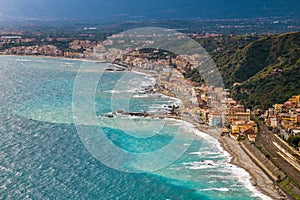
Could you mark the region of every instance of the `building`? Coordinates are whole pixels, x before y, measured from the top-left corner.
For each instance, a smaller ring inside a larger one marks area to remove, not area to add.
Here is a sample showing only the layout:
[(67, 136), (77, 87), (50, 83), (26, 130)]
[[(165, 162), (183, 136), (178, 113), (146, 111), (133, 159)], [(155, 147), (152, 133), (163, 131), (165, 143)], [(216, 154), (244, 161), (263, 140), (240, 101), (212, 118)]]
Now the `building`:
[(253, 128), (253, 127), (245, 125), (241, 130), (241, 134), (248, 138), (250, 141), (254, 142), (257, 135), (257, 134)]
[(270, 126), (273, 128), (275, 128), (279, 126), (280, 124), (280, 118), (277, 116), (273, 116), (275, 117), (271, 117), (270, 120)]
[(273, 106), (275, 110), (276, 115), (277, 114), (283, 112), (283, 106), (285, 105), (281, 104), (277, 104), (273, 105)]
[(250, 121), (251, 116), (251, 112), (250, 109), (247, 109), (246, 112), (235, 112), (234, 108), (229, 108), (228, 112), (225, 115), (225, 120), (227, 123), (231, 123), (235, 121)]
[(214, 116), (214, 117), (209, 118), (209, 126), (214, 127), (216, 126), (219, 127), (221, 126), (221, 121), (222, 123), (221, 117)]
[(218, 116), (218, 113), (213, 111), (209, 113), (208, 116), (208, 120), (209, 126), (213, 127), (217, 126), (218, 127), (222, 127), (222, 118), (219, 114)]
[[(258, 132), (258, 128), (256, 123), (252, 121), (236, 121), (231, 124), (231, 135), (233, 138), (237, 138), (240, 136), (244, 136), (249, 138), (250, 136), (250, 141), (255, 141), (255, 138)], [(247, 136), (250, 135), (249, 137)]]

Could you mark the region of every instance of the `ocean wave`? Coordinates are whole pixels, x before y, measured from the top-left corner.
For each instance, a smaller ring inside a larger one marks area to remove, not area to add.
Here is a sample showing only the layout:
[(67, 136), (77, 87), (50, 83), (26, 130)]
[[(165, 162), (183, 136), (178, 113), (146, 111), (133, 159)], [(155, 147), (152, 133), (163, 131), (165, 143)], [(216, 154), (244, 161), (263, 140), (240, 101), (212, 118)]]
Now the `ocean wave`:
[(265, 195), (258, 191), (256, 187), (254, 186), (253, 185), (250, 180), (251, 180), (251, 177), (249, 173), (244, 169), (234, 165), (231, 165), (230, 169), (231, 169), (232, 174), (238, 179), (238, 183), (245, 186), (249, 191), (251, 191), (253, 197), (257, 197), (262, 199), (265, 200), (272, 200), (271, 198)]
[[(251, 178), (249, 173), (245, 170), (235, 165), (232, 165), (229, 163), (232, 157), (221, 145), (221, 143), (215, 138), (204, 132), (197, 130), (194, 125), (188, 122), (174, 119), (174, 121), (178, 121), (182, 125), (183, 125), (188, 129), (192, 129), (196, 135), (200, 136), (206, 142), (214, 145), (214, 149), (218, 152), (205, 151), (201, 152), (190, 152), (193, 154), (201, 154), (208, 153), (205, 155), (213, 154), (222, 156), (226, 159), (222, 162), (217, 162), (215, 163), (210, 160), (198, 161), (181, 163), (187, 166), (186, 168), (194, 170), (201, 170), (218, 168), (217, 170), (222, 173), (230, 173), (230, 179), (236, 179), (238, 183), (248, 189), (252, 194), (252, 196), (266, 200), (270, 200), (272, 199), (257, 190), (255, 186), (250, 182)], [(221, 190), (228, 191), (228, 188), (221, 188)], [(215, 190), (219, 188), (207, 188), (210, 190)], [(217, 174), (216, 177), (220, 177)], [(213, 147), (208, 147), (211, 148)]]
[(146, 73), (135, 71), (133, 70), (132, 72), (136, 74), (143, 75), (143, 78), (145, 78), (149, 80), (154, 82), (155, 84), (156, 80), (156, 79), (150, 75)]
[(226, 192), (231, 191), (234, 189), (230, 188), (207, 188), (199, 190), (202, 191), (215, 191)]
[(140, 94), (138, 95), (139, 94), (131, 96), (134, 98), (148, 98), (152, 95), (150, 94)]
[(30, 62), (32, 60), (22, 59), (16, 59), (16, 61), (26, 62)]
[(216, 153), (208, 151), (200, 151), (198, 152), (192, 152), (188, 154), (193, 155), (197, 155), (203, 157), (205, 157), (207, 159), (214, 159), (223, 158), (226, 156), (219, 153)]
[(108, 91), (104, 91), (104, 93), (112, 93), (110, 94), (119, 93), (124, 93), (124, 91), (118, 90), (106, 90)]
[[(227, 179), (236, 180), (242, 184), (252, 192), (254, 197), (255, 196), (259, 197), (263, 199), (271, 199), (260, 193), (251, 183), (250, 180), (250, 176), (245, 170), (234, 165), (229, 164), (231, 157), (229, 153), (222, 148), (218, 140), (211, 136), (206, 133), (197, 130), (193, 124), (181, 120), (171, 119), (163, 119), (163, 120), (168, 122), (172, 122), (172, 125), (177, 125), (181, 126), (182, 132), (193, 133), (203, 139), (204, 143), (201, 148), (202, 152), (191, 152), (192, 155), (206, 155), (208, 159), (212, 159), (213, 156), (225, 156), (227, 159), (221, 162), (214, 162), (210, 160), (187, 162), (182, 163), (184, 167), (182, 165), (172, 168), (178, 170), (186, 168), (193, 170), (208, 169), (207, 171), (212, 170), (215, 174), (223, 171), (230, 174)], [(29, 109), (28, 113), (24, 113), (31, 119), (32, 117), (34, 119), (29, 112), (35, 109), (36, 116), (40, 117), (40, 116), (44, 117), (49, 120), (48, 116), (49, 117), (55, 116), (54, 122), (55, 120), (59, 123), (64, 122), (73, 123), (73, 120), (72, 112), (62, 115), (63, 112), (66, 105), (57, 103), (55, 106), (55, 104), (50, 107), (40, 107), (44, 110), (37, 110), (41, 108), (38, 106), (31, 108), (27, 106), (23, 106), (28, 109)], [(110, 127), (117, 128), (114, 120), (110, 119), (102, 118), (106, 120), (100, 120), (103, 125)], [(143, 82), (143, 84), (147, 86), (152, 81), (145, 80), (147, 77), (155, 81), (155, 79), (147, 75), (144, 78), (144, 80), (137, 82), (133, 82), (134, 84)], [(229, 191), (228, 188), (206, 188), (202, 190), (204, 191), (214, 190), (221, 191)], [(110, 90), (105, 92), (114, 93), (124, 93), (124, 90)], [(132, 116), (125, 116), (126, 120), (134, 118), (136, 119), (140, 119), (140, 117)], [(132, 91), (125, 87), (125, 92), (135, 93), (135, 85)], [(180, 99), (170, 97), (166, 96), (166, 98), (175, 100), (181, 102)], [(165, 175), (171, 179), (173, 179), (172, 174), (169, 173)], [(0, 170), (8, 170), (0, 166)], [(45, 109), (50, 111), (47, 113), (43, 112)], [(66, 117), (72, 117), (71, 119), (66, 120), (65, 116)], [(188, 176), (188, 174), (184, 174), (181, 176)], [(212, 177), (214, 173), (208, 175)], [(161, 119), (158, 119), (160, 123), (162, 119)], [(54, 167), (51, 171), (55, 171)], [(218, 174), (214, 176), (219, 177)], [(32, 104), (35, 105), (36, 101)], [(42, 112), (44, 115), (41, 115)], [(212, 155), (212, 157), (208, 156)]]
[(220, 153), (208, 151), (201, 151), (197, 152), (191, 152), (188, 154), (195, 155), (204, 155), (211, 156), (212, 154), (212, 156), (219, 155), (220, 155)]
[(13, 173), (13, 170), (5, 167), (1, 165), (0, 166), (0, 171), (5, 171), (6, 172)]
[(182, 163), (182, 164), (186, 165), (186, 168), (195, 170), (204, 169), (210, 169), (214, 168), (219, 167), (220, 164), (217, 163), (209, 160), (203, 160), (199, 162), (194, 161), (196, 162), (192, 162)]
[(104, 93), (119, 94), (130, 93), (134, 93), (135, 91), (135, 89), (120, 90), (115, 90), (117, 89), (113, 90), (108, 90), (104, 91)]

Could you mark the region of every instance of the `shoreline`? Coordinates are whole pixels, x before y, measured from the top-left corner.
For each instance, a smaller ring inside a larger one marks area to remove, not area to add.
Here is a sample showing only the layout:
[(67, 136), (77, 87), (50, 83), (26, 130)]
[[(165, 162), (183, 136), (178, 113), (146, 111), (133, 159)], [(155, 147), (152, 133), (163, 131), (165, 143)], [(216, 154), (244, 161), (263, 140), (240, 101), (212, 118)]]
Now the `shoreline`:
[(279, 187), (275, 185), (273, 181), (261, 170), (259, 166), (255, 164), (252, 160), (241, 147), (241, 144), (232, 138), (228, 136), (224, 136), (218, 135), (217, 130), (209, 130), (210, 128), (205, 125), (199, 125), (195, 122), (189, 122), (194, 125), (196, 129), (215, 138), (219, 143), (221, 147), (224, 151), (228, 152), (230, 156), (230, 160), (229, 163), (245, 170), (249, 174), (250, 178), (250, 182), (258, 191), (267, 196), (273, 199), (280, 199), (283, 197)]
[[(229, 163), (245, 170), (249, 174), (251, 183), (258, 191), (272, 199), (280, 199), (282, 196), (279, 191), (278, 187), (277, 185), (275, 189), (275, 184), (262, 170), (259, 166), (252, 161), (252, 160), (241, 147), (240, 143), (233, 139), (227, 136), (222, 136), (216, 132), (216, 129), (211, 128), (207, 125), (203, 125), (190, 118), (186, 117), (174, 116), (167, 116), (167, 115), (162, 118), (169, 118), (177, 120), (185, 121), (193, 125), (197, 130), (213, 137), (218, 141), (223, 150), (230, 154), (230, 159)], [(80, 61), (97, 62), (101, 63), (101, 61), (76, 58), (75, 59), (62, 56), (61, 57), (51, 56), (27, 55), (4, 55), (2, 56), (36, 57), (47, 58), (51, 58)], [(157, 83), (157, 78), (153, 72), (148, 72), (148, 74), (146, 70), (141, 70), (141, 71), (128, 67), (128, 69), (132, 69), (132, 72), (142, 73), (155, 79)], [(157, 91), (157, 93), (173, 98), (175, 98), (181, 101), (185, 101), (174, 95), (169, 95), (171, 91), (165, 90), (163, 91)], [(105, 63), (110, 63), (108, 62), (102, 62)]]
[(107, 63), (114, 64), (109, 62), (110, 61), (105, 61), (95, 60), (84, 58), (72, 58), (61, 56), (53, 56), (37, 55), (30, 55), (8, 54), (0, 54), (0, 56), (5, 56), (9, 57), (7, 56), (14, 57), (29, 57), (38, 58), (59, 59), (68, 60), (77, 61), (88, 62), (103, 63)]
[[(272, 199), (284, 199), (284, 193), (268, 176), (257, 164), (253, 162), (252, 158), (242, 149), (240, 142), (239, 142), (228, 136), (221, 136), (221, 134), (218, 134), (218, 130), (209, 126), (204, 124), (200, 124), (192, 118), (188, 117), (183, 117), (172, 115), (160, 116), (160, 118), (167, 118), (171, 119), (184, 121), (189, 123), (193, 125), (195, 129), (208, 135), (216, 139), (220, 145), (220, 147), (230, 155), (230, 159), (229, 164), (231, 164), (246, 171), (250, 177), (250, 182), (254, 188), (260, 192), (264, 195)], [(171, 98), (175, 98), (182, 102), (184, 100), (178, 97), (166, 89), (161, 91), (158, 90), (157, 93), (167, 96)], [(149, 73), (145, 70), (138, 70), (132, 69), (132, 72), (143, 73), (152, 77), (157, 81), (157, 77), (155, 77), (153, 72)]]
[(172, 119), (186, 122), (191, 124), (195, 129), (216, 139), (222, 150), (226, 151), (230, 156), (229, 160), (229, 164), (231, 164), (239, 168), (244, 170), (249, 175), (250, 179), (250, 184), (258, 191), (262, 194), (272, 199), (284, 199), (285, 196), (283, 191), (277, 186), (275, 184), (262, 170), (259, 166), (255, 164), (246, 152), (241, 148), (241, 144), (232, 138), (228, 136), (222, 136), (218, 133), (218, 129), (212, 128), (207, 125), (200, 124), (193, 120), (189, 118), (182, 118), (178, 116), (167, 116), (162, 118), (168, 119)]

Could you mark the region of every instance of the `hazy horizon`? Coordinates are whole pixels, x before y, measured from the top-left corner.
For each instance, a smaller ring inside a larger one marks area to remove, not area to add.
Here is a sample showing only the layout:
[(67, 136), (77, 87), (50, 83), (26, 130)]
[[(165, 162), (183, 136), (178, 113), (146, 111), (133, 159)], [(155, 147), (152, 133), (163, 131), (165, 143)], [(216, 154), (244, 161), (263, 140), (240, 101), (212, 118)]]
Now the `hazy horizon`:
[(103, 0), (90, 0), (86, 1), (74, 0), (54, 0), (50, 1), (40, 0), (0, 0), (0, 21), (21, 20), (27, 20), (34, 19), (38, 20), (79, 19), (88, 20), (92, 19), (109, 20), (137, 20), (180, 19), (210, 19), (233, 18), (246, 18), (269, 17), (281, 17), (300, 18), (299, 9), (300, 11), (300, 3), (296, 0), (286, 0), (288, 1), (275, 0), (271, 1), (267, 0), (247, 0), (243, 1), (233, 0), (229, 1), (215, 0), (211, 1), (207, 0), (188, 0), (184, 1), (180, 0), (167, 0), (161, 1), (155, 0), (151, 1), (143, 0), (131, 0), (130, 2), (122, 0), (105, 1)]

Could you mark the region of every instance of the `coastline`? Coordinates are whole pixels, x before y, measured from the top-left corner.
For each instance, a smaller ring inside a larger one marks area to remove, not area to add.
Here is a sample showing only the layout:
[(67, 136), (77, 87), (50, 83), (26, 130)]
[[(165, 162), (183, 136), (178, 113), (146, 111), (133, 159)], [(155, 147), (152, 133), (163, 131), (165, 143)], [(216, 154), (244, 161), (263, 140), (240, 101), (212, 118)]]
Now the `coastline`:
[[(170, 118), (187, 122), (191, 124), (199, 131), (209, 135), (213, 137), (218, 141), (220, 145), (223, 150), (229, 153), (230, 159), (229, 163), (245, 170), (249, 174), (250, 178), (250, 182), (252, 186), (264, 195), (272, 199), (285, 199), (285, 195), (283, 191), (277, 186), (275, 184), (263, 171), (250, 157), (242, 148), (240, 142), (239, 142), (228, 136), (221, 136), (217, 129), (207, 126), (209, 125), (200, 124), (192, 118), (188, 117), (182, 117), (173, 115), (165, 116), (160, 116), (160, 118)], [(172, 98), (176, 98), (183, 102), (183, 99), (181, 99), (166, 89), (157, 92), (161, 94)], [(142, 73), (149, 75), (154, 78), (157, 83), (157, 76), (152, 72), (150, 73), (145, 70), (138, 70), (132, 69), (133, 72)]]
[[(84, 61), (88, 62), (103, 63), (110, 63), (107, 61), (91, 60), (92, 59), (82, 58), (72, 58), (61, 56), (53, 56), (37, 55), (30, 55), (8, 54), (0, 54), (0, 56), (4, 56), (17, 57), (29, 57), (38, 58), (59, 59), (67, 60), (80, 61), (84, 62)], [(110, 64), (112, 64), (111, 62)]]
[(191, 119), (187, 118), (182, 118), (174, 116), (168, 116), (164, 118), (170, 118), (176, 120), (184, 121), (189, 123), (193, 125), (195, 129), (216, 139), (220, 145), (220, 147), (230, 155), (230, 159), (229, 163), (235, 166), (244, 170), (249, 174), (250, 178), (250, 182), (255, 189), (272, 199), (284, 199), (285, 195), (283, 191), (277, 186), (274, 183), (262, 170), (257, 164), (255, 164), (246, 152), (242, 149), (241, 144), (232, 138), (227, 136), (222, 136), (218, 134), (218, 130), (211, 128), (207, 125), (202, 125)]
[(281, 199), (283, 193), (278, 186), (276, 186), (270, 178), (261, 170), (259, 166), (252, 161), (252, 160), (241, 147), (240, 143), (233, 139), (227, 136), (220, 136), (217, 132), (217, 130), (209, 130), (208, 126), (206, 127), (202, 125), (198, 125), (194, 121), (193, 124), (198, 130), (207, 134), (217, 139), (222, 148), (223, 149), (230, 154), (231, 158), (229, 163), (234, 165), (245, 170), (250, 176), (250, 181), (253, 186), (259, 191), (263, 194), (273, 199)]
[[(221, 136), (215, 131), (210, 128), (206, 125), (202, 125), (198, 123), (194, 120), (190, 118), (185, 118), (173, 116), (167, 116), (167, 118), (171, 118), (177, 120), (181, 120), (193, 124), (196, 129), (217, 139), (222, 148), (231, 155), (230, 163), (240, 168), (242, 168), (248, 172), (251, 178), (250, 180), (253, 186), (259, 191), (263, 194), (273, 199), (280, 199), (282, 196), (271, 179), (257, 166), (241, 147), (240, 143), (231, 138), (227, 136)], [(81, 61), (98, 62), (100, 63), (101, 61), (92, 60), (84, 59), (74, 59), (65, 57), (43, 56), (31, 56), (33, 57), (52, 58)], [(172, 98), (176, 98), (182, 101), (184, 101), (180, 98), (169, 94), (171, 93), (167, 90), (163, 91), (158, 91), (160, 94), (172, 97)], [(143, 73), (150, 76), (157, 80), (153, 73), (147, 73), (147, 71), (137, 71), (133, 68), (132, 72)], [(6, 56), (21, 56), (26, 57), (26, 55), (3, 55)]]

